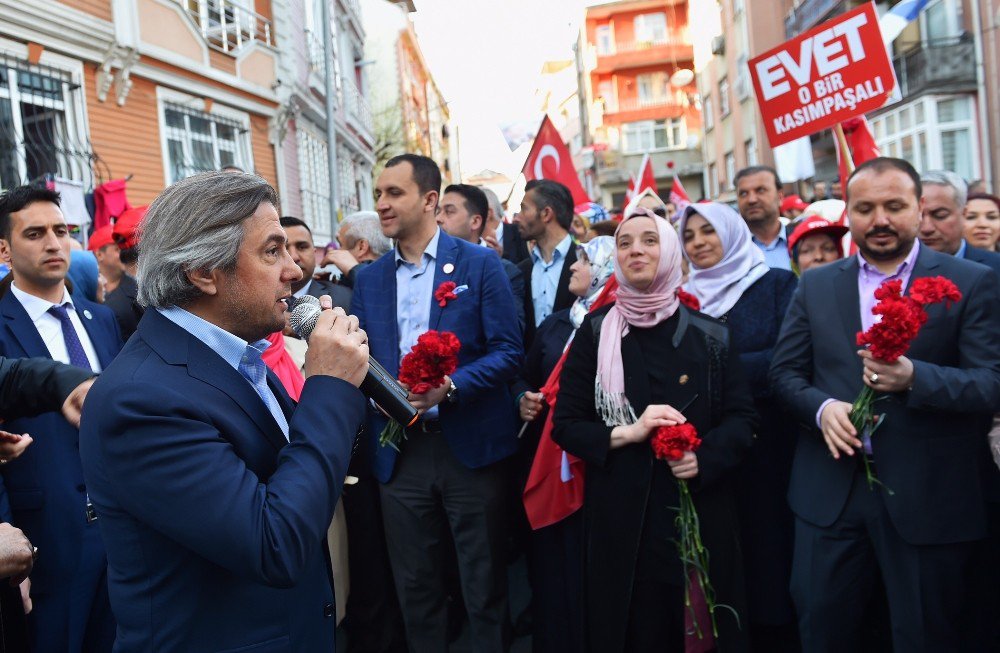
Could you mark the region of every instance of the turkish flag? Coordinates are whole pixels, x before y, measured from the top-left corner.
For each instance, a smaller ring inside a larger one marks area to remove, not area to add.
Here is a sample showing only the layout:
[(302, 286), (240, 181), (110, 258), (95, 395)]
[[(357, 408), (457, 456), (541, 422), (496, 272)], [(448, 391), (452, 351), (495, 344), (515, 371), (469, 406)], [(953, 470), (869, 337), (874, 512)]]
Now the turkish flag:
[(540, 179), (549, 179), (565, 185), (571, 192), (574, 205), (582, 204), (590, 201), (581, 183), (573, 164), (570, 154), (557, 130), (546, 115), (543, 120), (526, 161), (522, 172), (527, 180)]
[[(582, 506), (584, 495), (585, 465), (582, 460), (566, 452), (552, 440), (553, 418), (561, 373), (569, 348), (568, 342), (562, 355), (551, 373), (546, 383), (540, 390), (548, 407), (542, 433), (522, 496), (523, 505), (531, 528), (535, 530), (554, 524), (574, 513)], [(590, 313), (616, 300), (618, 286), (616, 279), (612, 276), (590, 308)]]
[(654, 194), (658, 194), (656, 183), (651, 160), (647, 152), (644, 156), (641, 163), (634, 194), (638, 195), (647, 189), (651, 190)]
[(692, 203), (678, 176), (675, 174), (673, 178), (673, 183), (669, 197), (670, 201), (677, 207), (677, 216), (683, 213), (684, 209)]
[[(849, 152), (842, 152), (842, 148), (839, 143), (836, 149), (837, 155), (842, 194), (846, 197), (847, 181), (849, 177), (848, 158), (852, 161), (855, 168), (865, 162), (881, 156), (880, 150), (872, 134), (867, 119), (863, 116), (857, 116), (841, 123)], [(852, 254), (856, 253), (858, 247), (848, 233), (844, 238), (848, 246), (845, 250)], [(846, 210), (842, 220), (843, 224), (847, 225)], [(839, 141), (836, 136), (834, 141)]]

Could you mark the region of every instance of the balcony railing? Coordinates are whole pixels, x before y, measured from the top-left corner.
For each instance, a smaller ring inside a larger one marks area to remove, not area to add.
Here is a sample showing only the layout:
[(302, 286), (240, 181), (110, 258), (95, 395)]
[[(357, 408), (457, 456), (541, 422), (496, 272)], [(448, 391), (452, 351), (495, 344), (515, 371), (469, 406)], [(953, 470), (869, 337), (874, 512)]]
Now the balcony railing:
[(178, 4), (194, 21), (209, 44), (225, 52), (234, 52), (246, 45), (259, 41), (269, 46), (273, 46), (271, 21), (264, 17), (246, 8), (242, 3), (231, 0), (176, 0)]
[(975, 89), (976, 83), (975, 58), (974, 43), (962, 39), (949, 39), (941, 41), (930, 41), (895, 57), (893, 61), (901, 93), (905, 97), (927, 91), (950, 92)]
[(608, 49), (595, 48), (597, 57), (615, 56), (613, 55), (649, 50), (658, 47), (673, 45), (680, 45), (691, 44), (687, 39), (687, 34), (680, 31), (668, 33), (667, 38), (652, 40), (618, 41), (611, 43)]
[(349, 80), (345, 80), (343, 86), (344, 103), (349, 118), (353, 117), (368, 134), (373, 134), (373, 120), (371, 111), (368, 103), (354, 83)]
[(672, 97), (662, 97), (660, 98), (632, 98), (616, 102), (614, 101), (609, 101), (605, 104), (604, 113), (607, 114), (628, 112), (656, 108), (683, 108), (682, 104)]

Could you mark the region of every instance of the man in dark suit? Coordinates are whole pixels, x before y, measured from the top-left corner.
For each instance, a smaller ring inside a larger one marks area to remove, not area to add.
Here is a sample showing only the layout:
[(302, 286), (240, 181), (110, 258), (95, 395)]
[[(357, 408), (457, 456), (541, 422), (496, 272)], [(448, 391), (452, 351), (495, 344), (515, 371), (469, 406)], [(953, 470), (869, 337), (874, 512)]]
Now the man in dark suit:
[[(920, 178), (908, 162), (880, 157), (860, 165), (848, 181), (847, 200), (852, 235), (860, 255), (804, 273), (775, 346), (771, 375), (775, 391), (804, 426), (794, 457), (788, 500), (797, 518), (792, 584), (804, 650), (833, 652), (858, 649), (858, 628), (868, 604), (874, 578), (881, 572), (890, 608), (893, 646), (898, 651), (976, 650), (961, 623), (967, 597), (967, 565), (976, 543), (987, 534), (981, 482), (981, 450), (990, 415), (1000, 407), (1000, 279), (988, 268), (940, 254), (916, 242), (921, 210)], [(928, 318), (907, 354), (891, 364), (881, 361), (856, 346), (855, 334), (873, 324), (874, 290), (885, 280), (900, 279), (906, 287), (917, 277), (948, 277), (960, 290), (963, 298), (949, 307), (939, 304), (928, 308)], [(847, 416), (863, 382), (882, 397), (874, 409), (885, 417), (875, 434), (856, 432)], [(881, 484), (868, 485), (861, 458), (867, 455)]]
[(942, 170), (924, 172), (921, 176), (923, 207), (919, 235), (922, 244), (943, 253), (989, 266), (1000, 276), (1000, 254), (973, 247), (965, 240), (963, 235), (965, 223), (964, 212), (968, 193), (966, 182), (954, 172)]
[(190, 177), (166, 189), (153, 203), (145, 220), (138, 275), (141, 301), (147, 308), (134, 337), (93, 386), (83, 414), (79, 451), (108, 551), (109, 589), (118, 624), (116, 648), (122, 651), (334, 651), (335, 607), (325, 536), (344, 481), (352, 442), (364, 415), (364, 398), (357, 388), (367, 371), (368, 350), (364, 332), (341, 309), (325, 310), (318, 319), (306, 357), (306, 381), (296, 406), (261, 359), (269, 334), (282, 329), (291, 285), (302, 273), (287, 253), (274, 190), (260, 176), (214, 172)]
[(324, 295), (330, 296), (334, 305), (347, 311), (351, 301), (351, 289), (326, 281), (313, 278), (316, 266), (315, 249), (311, 231), (306, 223), (298, 218), (284, 215), (280, 220), (281, 225), (284, 229), (287, 237), (287, 251), (302, 273), (302, 278), (292, 283), (293, 297), (297, 298), (307, 294), (318, 298)]
[(573, 216), (573, 202), (571, 192), (563, 185), (554, 181), (542, 179), (528, 182), (516, 224), (523, 239), (536, 241), (530, 256), (519, 264), (525, 278), (525, 349), (529, 349), (536, 329), (549, 314), (572, 306), (576, 298), (569, 290), (570, 269), (576, 258), (576, 249), (569, 231)]
[[(465, 184), (453, 184), (446, 187), (440, 201), (437, 216), (437, 222), (447, 235), (472, 243), (488, 247), (482, 236), (485, 223), (484, 213), (488, 212), (488, 202), (485, 193), (478, 187)], [(522, 332), (524, 327), (524, 276), (518, 266), (506, 259), (501, 258), (501, 263), (511, 285), (517, 310), (517, 316)]]
[[(952, 171), (936, 170), (924, 172), (921, 176), (923, 207), (919, 236), (923, 244), (940, 252), (990, 267), (1000, 278), (1000, 254), (973, 247), (964, 239), (965, 209), (968, 187), (964, 179)], [(984, 650), (1000, 650), (1000, 624), (995, 616), (1000, 607), (1000, 560), (996, 555), (1000, 541), (1000, 473), (985, 442), (982, 452), (983, 481), (989, 519), (989, 537), (979, 545), (974, 565), (979, 570), (975, 577), (974, 602), (978, 610), (977, 637)]]
[[(445, 651), (448, 646), (444, 549), (449, 530), (455, 543), (463, 595), (469, 619), (473, 651), (505, 651), (508, 644), (505, 564), (504, 477), (502, 461), (516, 450), (513, 404), (506, 385), (521, 365), (522, 351), (511, 287), (494, 251), (450, 237), (439, 229), (435, 219), (441, 180), (439, 167), (428, 157), (406, 154), (390, 159), (376, 183), (377, 208), (385, 236), (397, 239), (397, 248), (357, 274), (352, 309), (370, 336), (372, 356), (396, 376), (402, 357), (411, 350), (420, 335), (429, 330), (452, 331), (461, 343), (457, 370), (438, 387), (420, 395), (410, 394), (409, 400), (421, 413), (421, 420), (408, 430), (400, 451), (376, 443), (387, 421), (380, 413), (369, 409), (368, 432), (374, 454), (373, 469), (380, 482), (384, 521), (394, 577), (411, 651)], [(434, 292), (446, 281), (455, 282), (454, 299), (438, 302)]]
[[(110, 651), (114, 638), (114, 621), (108, 601), (106, 556), (79, 459), (77, 428), (56, 411), (36, 417), (7, 421), (4, 428), (14, 433), (30, 433), (37, 439), (23, 455), (0, 468), (0, 518), (22, 529), (43, 553), (30, 577), (33, 608), (28, 620), (32, 651)], [(0, 196), (0, 256), (12, 267), (13, 283), (0, 302), (0, 355), (15, 357), (45, 357), (82, 368), (89, 375), (108, 367), (122, 346), (115, 315), (107, 308), (70, 295), (65, 283), (69, 261), (70, 233), (60, 210), (57, 192), (21, 186)]]

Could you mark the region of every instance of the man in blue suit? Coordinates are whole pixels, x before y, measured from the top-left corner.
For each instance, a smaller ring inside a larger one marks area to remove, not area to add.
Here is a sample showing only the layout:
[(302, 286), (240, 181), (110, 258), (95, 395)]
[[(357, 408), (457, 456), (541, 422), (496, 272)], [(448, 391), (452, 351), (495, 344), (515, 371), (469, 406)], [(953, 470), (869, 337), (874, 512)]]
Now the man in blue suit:
[[(6, 431), (32, 434), (34, 442), (23, 455), (0, 468), (0, 519), (21, 528), (41, 553), (30, 578), (33, 609), (27, 621), (32, 651), (110, 651), (116, 629), (108, 600), (105, 551), (85, 481), (78, 451), (79, 430), (56, 411), (5, 423)], [(80, 298), (72, 298), (65, 284), (70, 258), (70, 234), (59, 206), (58, 193), (21, 185), (0, 196), (0, 255), (11, 267), (14, 282), (0, 301), (0, 356), (49, 358), (83, 368), (88, 373), (99, 372), (110, 364), (122, 346), (116, 319), (109, 309)]]
[[(428, 330), (452, 331), (462, 343), (457, 370), (441, 386), (408, 398), (421, 413), (421, 420), (408, 431), (399, 451), (376, 444), (387, 420), (372, 409), (367, 423), (374, 450), (374, 473), (381, 483), (384, 523), (393, 572), (411, 651), (446, 651), (448, 642), (444, 561), (450, 533), (455, 543), (463, 596), (469, 616), (473, 650), (485, 652), (507, 650), (508, 632), (504, 545), (504, 473), (500, 462), (516, 450), (514, 411), (507, 385), (519, 368), (523, 353), (511, 286), (494, 251), (450, 237), (439, 229), (435, 219), (441, 180), (439, 167), (428, 157), (406, 154), (391, 159), (376, 182), (377, 207), (384, 235), (396, 239), (397, 247), (358, 274), (351, 308), (369, 334), (372, 354), (393, 375), (420, 335)], [(455, 282), (454, 299), (437, 302), (434, 291), (447, 281)]]
[[(859, 166), (847, 182), (847, 207), (858, 255), (805, 273), (789, 308), (773, 356), (771, 374), (776, 393), (803, 427), (794, 455), (788, 498), (796, 518), (791, 590), (798, 613), (803, 651), (832, 653), (860, 648), (860, 629), (876, 577), (882, 576), (889, 604), (893, 648), (897, 651), (985, 651), (964, 626), (968, 617), (970, 557), (987, 532), (980, 463), (991, 416), (1000, 406), (1000, 282), (992, 269), (937, 252), (917, 241), (921, 209), (921, 181), (911, 165), (899, 159), (875, 158)], [(963, 294), (959, 302), (929, 306), (928, 317), (906, 355), (890, 364), (857, 347), (855, 335), (873, 324), (874, 291), (887, 280), (899, 280), (906, 289), (918, 278), (938, 276), (949, 278)], [(885, 417), (875, 433), (857, 432), (847, 416), (863, 383), (879, 396), (874, 410)], [(882, 485), (867, 484), (863, 456), (872, 464)]]
[(335, 608), (325, 535), (343, 484), (352, 443), (364, 417), (364, 400), (357, 388), (367, 372), (368, 349), (364, 332), (340, 309), (323, 311), (313, 332), (306, 360), (306, 381), (297, 407), (261, 359), (269, 334), (284, 328), (285, 302), (301, 273), (287, 252), (274, 189), (256, 175), (214, 172), (190, 177), (168, 188), (155, 200), (145, 218), (138, 274), (140, 302), (147, 308), (134, 336), (92, 388), (82, 416), (80, 455), (107, 548), (110, 598), (118, 623), (116, 651), (334, 651)]

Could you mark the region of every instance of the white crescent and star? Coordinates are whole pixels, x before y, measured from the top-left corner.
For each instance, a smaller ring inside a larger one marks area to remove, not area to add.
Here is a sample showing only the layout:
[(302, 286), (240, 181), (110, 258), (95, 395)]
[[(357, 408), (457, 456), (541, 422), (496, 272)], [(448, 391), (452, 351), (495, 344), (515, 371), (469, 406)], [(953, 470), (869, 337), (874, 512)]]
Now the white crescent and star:
[(542, 169), (543, 160), (547, 157), (551, 157), (555, 160), (556, 170), (557, 174), (561, 163), (559, 153), (557, 149), (552, 144), (546, 144), (539, 151), (539, 153), (535, 160), (534, 167), (534, 172), (535, 178), (540, 179), (545, 178)]

